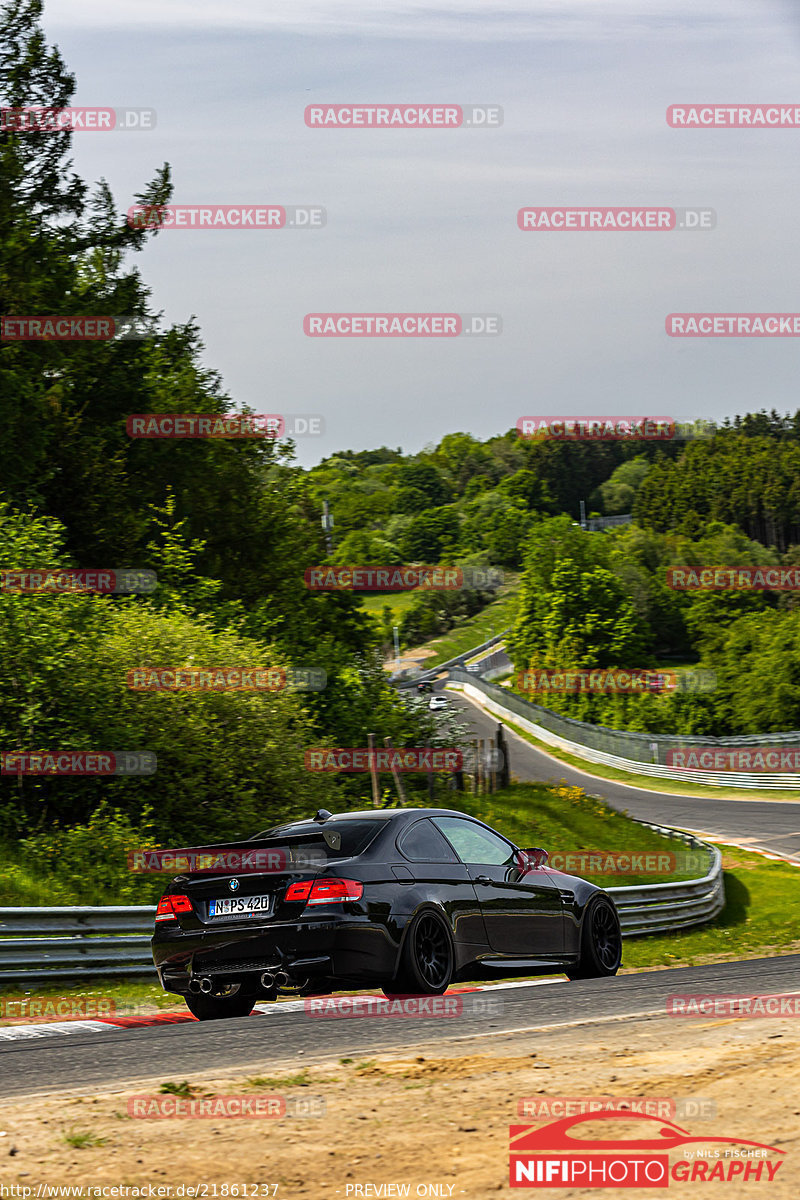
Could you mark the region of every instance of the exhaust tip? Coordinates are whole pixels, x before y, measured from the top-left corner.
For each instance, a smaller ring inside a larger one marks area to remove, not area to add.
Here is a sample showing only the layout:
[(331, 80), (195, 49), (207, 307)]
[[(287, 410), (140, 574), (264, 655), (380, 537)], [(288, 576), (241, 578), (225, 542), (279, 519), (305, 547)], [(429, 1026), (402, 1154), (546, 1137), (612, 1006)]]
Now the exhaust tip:
[(202, 993), (207, 994), (211, 992), (213, 986), (212, 981), (209, 977), (205, 977), (200, 980), (200, 990)]
[(286, 987), (290, 982), (290, 978), (286, 971), (282, 970), (276, 972), (274, 978), (275, 985), (279, 987)]
[(275, 984), (275, 975), (270, 971), (264, 971), (260, 977), (261, 986), (268, 990), (273, 988)]
[(199, 980), (195, 978), (191, 978), (188, 985), (188, 988), (191, 993), (196, 994), (200, 992), (200, 984)]

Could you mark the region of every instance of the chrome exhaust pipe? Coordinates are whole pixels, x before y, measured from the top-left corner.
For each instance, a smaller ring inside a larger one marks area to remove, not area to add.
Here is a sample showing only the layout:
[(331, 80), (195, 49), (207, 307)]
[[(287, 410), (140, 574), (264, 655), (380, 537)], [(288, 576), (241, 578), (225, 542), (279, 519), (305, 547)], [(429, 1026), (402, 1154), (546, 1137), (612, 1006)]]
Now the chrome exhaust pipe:
[(274, 982), (276, 987), (285, 987), (290, 984), (290, 977), (285, 970), (278, 970), (274, 976)]
[(194, 994), (198, 994), (201, 990), (200, 983), (197, 978), (194, 977), (190, 979), (188, 986), (189, 991)]
[(208, 977), (203, 977), (200, 981), (199, 985), (201, 993), (207, 994), (211, 992), (213, 987), (212, 980)]
[(263, 988), (270, 991), (275, 985), (275, 976), (272, 971), (266, 970), (260, 975), (260, 982)]

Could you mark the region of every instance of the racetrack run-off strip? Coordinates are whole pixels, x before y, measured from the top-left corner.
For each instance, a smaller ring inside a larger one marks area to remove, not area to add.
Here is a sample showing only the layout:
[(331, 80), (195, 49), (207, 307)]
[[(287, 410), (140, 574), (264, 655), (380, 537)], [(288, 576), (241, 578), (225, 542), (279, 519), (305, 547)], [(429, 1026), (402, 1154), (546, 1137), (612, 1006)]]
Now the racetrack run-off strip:
[[(171, 1024), (195, 1023), (197, 1019), (190, 1013), (170, 1012), (131, 1017), (117, 1016), (108, 1018), (12, 1025), (0, 1028), (0, 1041), (12, 1041), (83, 1032), (102, 1032), (110, 1027), (121, 1030)], [(305, 999), (256, 1004), (251, 1016), (271, 1016), (304, 1011)], [(481, 985), (474, 987), (449, 989), (447, 994), (452, 995), (497, 990), (510, 987), (529, 987), (564, 982), (559, 979), (540, 980)], [(371, 997), (359, 994), (358, 998), (363, 1000)]]

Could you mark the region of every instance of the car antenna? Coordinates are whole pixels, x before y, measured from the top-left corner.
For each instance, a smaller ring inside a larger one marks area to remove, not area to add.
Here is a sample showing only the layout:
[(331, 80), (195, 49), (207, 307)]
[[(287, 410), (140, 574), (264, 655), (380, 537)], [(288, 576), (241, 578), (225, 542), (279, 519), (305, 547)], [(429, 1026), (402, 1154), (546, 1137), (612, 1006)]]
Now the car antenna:
[(321, 824), (332, 817), (333, 815), (330, 811), (323, 809), (318, 809), (313, 820), (316, 822)]

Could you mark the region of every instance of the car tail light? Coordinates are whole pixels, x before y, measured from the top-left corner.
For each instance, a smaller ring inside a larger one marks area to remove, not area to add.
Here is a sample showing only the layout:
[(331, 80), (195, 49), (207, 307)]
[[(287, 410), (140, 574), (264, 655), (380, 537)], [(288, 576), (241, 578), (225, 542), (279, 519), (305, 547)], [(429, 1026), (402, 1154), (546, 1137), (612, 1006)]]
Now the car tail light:
[(193, 911), (193, 907), (189, 898), (184, 895), (165, 895), (159, 901), (155, 918), (156, 923), (162, 921), (177, 920), (177, 913), (189, 913)]
[(353, 880), (337, 878), (322, 878), (311, 881), (296, 882), (290, 885), (284, 897), (286, 902), (305, 902), (306, 906), (342, 902), (361, 899), (363, 892), (363, 884)]

